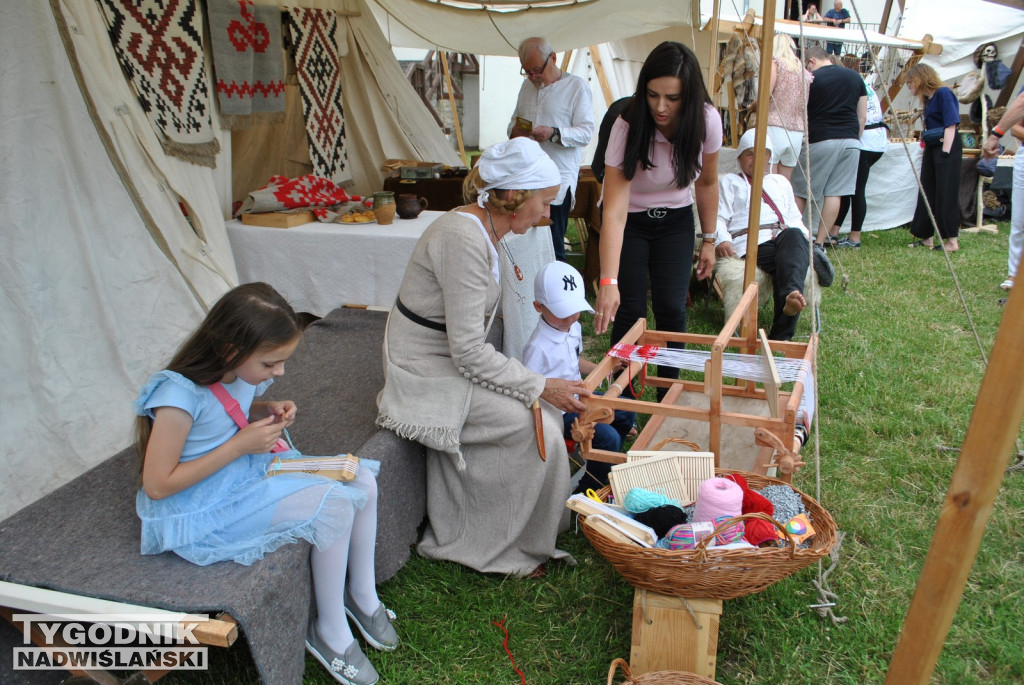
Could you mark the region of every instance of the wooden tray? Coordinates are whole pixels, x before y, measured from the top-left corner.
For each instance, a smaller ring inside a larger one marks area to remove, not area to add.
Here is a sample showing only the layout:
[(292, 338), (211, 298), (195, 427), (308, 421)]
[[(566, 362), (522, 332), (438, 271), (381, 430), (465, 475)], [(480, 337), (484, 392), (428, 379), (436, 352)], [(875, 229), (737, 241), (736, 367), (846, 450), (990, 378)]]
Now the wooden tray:
[(241, 215), (241, 220), (243, 224), (265, 227), (284, 228), (289, 228), (310, 223), (314, 221), (314, 215), (312, 211), (302, 211), (293, 213), (277, 212), (255, 213)]

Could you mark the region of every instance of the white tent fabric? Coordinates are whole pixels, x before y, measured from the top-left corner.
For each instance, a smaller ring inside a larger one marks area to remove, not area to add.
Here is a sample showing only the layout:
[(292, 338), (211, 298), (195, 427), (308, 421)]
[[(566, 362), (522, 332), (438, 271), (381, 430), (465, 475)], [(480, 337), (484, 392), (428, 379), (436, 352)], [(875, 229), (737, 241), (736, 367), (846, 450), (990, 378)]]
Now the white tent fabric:
[(546, 36), (557, 51), (606, 42), (653, 32), (666, 27), (689, 25), (692, 21), (692, 0), (594, 0), (557, 7), (534, 7), (525, 11), (507, 12), (460, 9), (421, 0), (373, 0), (386, 15), (382, 21), (386, 35), (392, 44), (405, 47), (435, 49), (478, 54), (515, 56), (520, 41), (532, 36)]
[[(131, 402), (146, 377), (165, 362), (213, 301), (238, 281), (224, 223), (230, 200), (230, 136), (222, 132), (218, 168), (212, 170), (166, 156), (116, 60), (95, 0), (53, 0), (49, 2), (5, 3), (0, 11), (0, 51), (5, 67), (0, 73), (0, 148), (5, 152), (0, 206), (7, 221), (0, 258), (2, 340), (8, 362), (7, 389), (1, 402), (6, 439), (0, 451), (0, 520), (130, 444), (132, 423)], [(341, 66), (349, 86), (344, 104), (358, 136), (349, 154), (358, 182), (369, 190), (379, 188), (381, 164), (386, 157), (419, 158), (458, 163), (458, 157), (405, 79), (370, 11), (361, 0), (348, 1), (350, 56)], [(66, 46), (57, 19), (66, 20)], [(343, 10), (345, 2), (318, 3)]]
[(947, 82), (962, 76), (975, 68), (972, 57), (976, 47), (988, 42), (997, 42), (1001, 58), (1008, 67), (1020, 44), (1021, 35), (1024, 31), (1024, 14), (1021, 10), (982, 0), (906, 0), (899, 35), (905, 37), (932, 35), (934, 42), (943, 45), (943, 52), (937, 56), (929, 56), (925, 61), (935, 67), (942, 79)]
[[(0, 253), (0, 279), (5, 297), (0, 301), (0, 335), (8, 368), (0, 408), (6, 438), (0, 448), (0, 518), (21, 508), (129, 443), (131, 423), (130, 400), (152, 363), (169, 352), (169, 342), (180, 338), (202, 311), (197, 295), (213, 297), (234, 274), (229, 250), (220, 250), (226, 270), (199, 252), (186, 256), (182, 240), (168, 240), (167, 248), (182, 267), (176, 268), (148, 231), (100, 141), (73, 74), (48, 3), (6, 3), (0, 23), (0, 88), (5, 95), (0, 100), (0, 148), (5, 162), (0, 171), (5, 222)], [(168, 219), (169, 191), (160, 188), (154, 174), (144, 167), (132, 176), (136, 187), (143, 189), (150, 213), (168, 226), (185, 223), (175, 203)], [(132, 148), (121, 138), (133, 117), (108, 112), (119, 146)], [(82, 41), (92, 22), (85, 15), (76, 25), (75, 40)], [(183, 271), (193, 280), (194, 291), (186, 284)], [(97, 12), (95, 2), (80, 8)]]

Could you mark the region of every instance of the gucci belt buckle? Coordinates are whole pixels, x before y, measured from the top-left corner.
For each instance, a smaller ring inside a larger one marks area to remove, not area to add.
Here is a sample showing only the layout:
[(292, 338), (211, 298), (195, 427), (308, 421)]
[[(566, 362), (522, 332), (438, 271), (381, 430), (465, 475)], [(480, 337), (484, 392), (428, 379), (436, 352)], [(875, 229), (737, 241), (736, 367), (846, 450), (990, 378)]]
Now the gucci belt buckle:
[(651, 218), (657, 219), (661, 219), (665, 217), (668, 212), (667, 208), (662, 207), (648, 208), (646, 214)]

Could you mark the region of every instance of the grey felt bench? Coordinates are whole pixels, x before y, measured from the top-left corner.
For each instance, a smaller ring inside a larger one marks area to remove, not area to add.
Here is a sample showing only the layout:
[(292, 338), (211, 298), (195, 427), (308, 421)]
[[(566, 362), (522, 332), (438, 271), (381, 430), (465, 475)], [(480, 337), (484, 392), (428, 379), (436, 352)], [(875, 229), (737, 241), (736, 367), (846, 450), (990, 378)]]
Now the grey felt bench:
[[(311, 593), (307, 543), (288, 545), (247, 567), (229, 561), (199, 568), (170, 553), (145, 557), (139, 553), (140, 525), (133, 509), (139, 463), (133, 448), (128, 448), (0, 523), (0, 580), (75, 594), (176, 611), (211, 613), (226, 611), (238, 620), (264, 683), (300, 683), (304, 667), (303, 641), (310, 610)], [(267, 397), (296, 400), (299, 414), (290, 432), (298, 448), (308, 455), (327, 455), (348, 452), (381, 461), (378, 535), (376, 553), (378, 583), (391, 578), (408, 559), (426, 510), (424, 447), (375, 428), (375, 398), (383, 383), (381, 352), (386, 312), (339, 308), (310, 326), (282, 378), (273, 385)], [(13, 670), (12, 647), (21, 645), (21, 635), (7, 624), (0, 632), (0, 681), (4, 684), (58, 682), (65, 677), (46, 672)]]

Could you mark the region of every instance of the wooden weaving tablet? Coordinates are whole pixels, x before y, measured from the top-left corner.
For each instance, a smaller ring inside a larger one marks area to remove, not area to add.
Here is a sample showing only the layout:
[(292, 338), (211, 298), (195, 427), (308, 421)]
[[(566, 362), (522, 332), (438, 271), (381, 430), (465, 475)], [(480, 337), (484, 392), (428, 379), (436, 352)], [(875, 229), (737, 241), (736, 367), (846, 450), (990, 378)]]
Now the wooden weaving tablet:
[(587, 523), (607, 536), (620, 542), (632, 544), (640, 544), (650, 547), (657, 541), (657, 536), (653, 529), (618, 511), (614, 508), (591, 499), (581, 494), (574, 494), (566, 501), (566, 506), (572, 510), (586, 517)]
[(714, 476), (714, 454), (709, 452), (630, 451), (626, 463), (611, 466), (609, 478), (616, 503), (623, 502), (627, 493), (634, 488), (639, 488), (660, 494), (685, 506), (695, 500), (700, 483)]
[(272, 476), (290, 473), (304, 473), (326, 477), (341, 482), (348, 482), (354, 480), (358, 474), (359, 458), (351, 454), (322, 457), (305, 457), (284, 459), (277, 457), (267, 466), (267, 475)]

